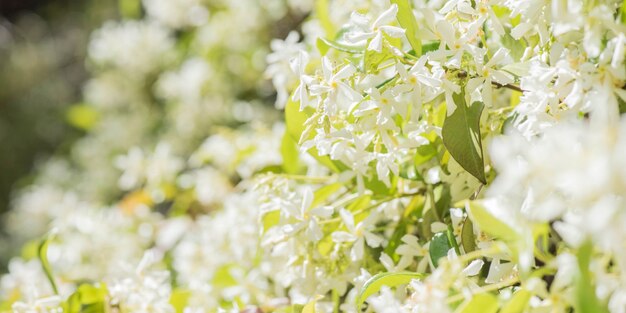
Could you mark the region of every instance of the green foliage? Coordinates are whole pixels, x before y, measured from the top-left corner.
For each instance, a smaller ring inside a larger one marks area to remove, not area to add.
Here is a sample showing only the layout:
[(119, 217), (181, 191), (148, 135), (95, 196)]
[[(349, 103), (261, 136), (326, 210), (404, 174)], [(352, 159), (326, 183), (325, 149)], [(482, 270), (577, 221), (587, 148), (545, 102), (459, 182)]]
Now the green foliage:
[(332, 21), (329, 14), (329, 0), (315, 0), (315, 11), (322, 27), (328, 37), (332, 38), (336, 31)]
[(415, 53), (418, 57), (422, 55), (422, 45), (421, 40), (419, 37), (419, 30), (418, 25), (412, 10), (410, 2), (407, 0), (391, 0), (391, 2), (397, 4), (398, 8), (397, 19), (399, 23), (406, 31), (405, 35), (409, 42)]
[(96, 285), (82, 284), (77, 289), (67, 300), (64, 305), (64, 311), (68, 313), (97, 313), (106, 312), (108, 291), (104, 284)]
[(170, 303), (174, 308), (176, 313), (181, 313), (185, 310), (184, 309), (188, 302), (191, 292), (187, 290), (179, 289), (174, 289), (171, 294), (170, 297)]
[(503, 306), (499, 313), (521, 313), (525, 310), (528, 305), (529, 301), (531, 297), (531, 293), (524, 289), (520, 289), (514, 293), (510, 300)]
[(363, 69), (364, 71), (376, 74), (379, 73), (379, 68), (385, 61), (394, 59), (394, 55), (390, 52), (388, 47), (383, 46), (382, 52), (378, 52), (374, 50), (369, 50), (365, 51), (363, 62)]
[(476, 250), (477, 248), (475, 241), (475, 237), (474, 233), (473, 224), (470, 218), (466, 218), (463, 224), (461, 234), (461, 243), (464, 249), (465, 253), (468, 253)]
[(84, 130), (89, 130), (97, 124), (99, 117), (99, 113), (92, 107), (86, 104), (77, 104), (68, 108), (66, 115), (66, 119), (69, 124), (79, 129)]
[(466, 204), (466, 210), (468, 211), (473, 222), (476, 223), (481, 230), (499, 239), (506, 241), (513, 241), (520, 236), (516, 231), (507, 224), (494, 216), (488, 211), (480, 201), (468, 201)]
[(591, 257), (593, 252), (593, 245), (589, 240), (579, 247), (577, 254), (578, 268), (579, 272), (575, 284), (576, 312), (583, 313), (608, 313), (607, 308), (600, 302), (596, 296), (596, 291), (592, 279), (590, 268)]
[(136, 19), (140, 17), (141, 17), (142, 11), (141, 1), (139, 0), (118, 0), (119, 11), (124, 18), (132, 19)]
[(286, 131), (282, 138), (280, 150), (282, 158), (282, 167), (285, 172), (291, 174), (296, 174), (300, 172), (302, 168), (299, 158), (299, 153), (297, 144), (293, 138), (293, 137), (289, 135), (288, 131)]
[[(299, 103), (290, 100), (286, 105), (285, 110), (285, 120), (287, 132), (295, 142), (299, 143), (309, 137), (306, 136), (312, 136), (313, 134), (305, 132), (305, 126), (307, 121), (313, 114), (312, 109), (306, 108), (300, 112)], [(340, 172), (340, 168), (337, 163), (332, 161), (328, 156), (320, 156), (315, 148), (311, 148), (308, 153), (316, 159), (319, 163), (324, 165), (334, 172)]]
[(443, 142), (453, 158), (466, 170), (484, 184), (487, 183), (485, 176), (481, 134), (480, 131), (480, 118), (484, 105), (480, 102), (474, 102), (469, 108), (466, 104), (464, 92), (452, 95), (457, 109), (445, 119), (442, 131)]
[(438, 267), (440, 258), (446, 258), (449, 250), (452, 248), (452, 244), (450, 242), (446, 231), (437, 233), (432, 237), (429, 248), (429, 254), (432, 262), (435, 267)]
[(360, 54), (364, 53), (365, 47), (353, 46), (340, 43), (321, 37), (317, 39), (316, 44), (319, 51), (322, 56), (326, 55), (330, 48), (332, 48), (338, 51), (345, 52), (351, 54)]
[(395, 287), (400, 285), (407, 284), (414, 279), (420, 279), (424, 277), (423, 274), (410, 272), (401, 272), (395, 273), (388, 272), (384, 273), (380, 273), (370, 278), (364, 285), (361, 289), (358, 296), (356, 300), (356, 304), (358, 311), (367, 298), (376, 293), (380, 291), (383, 286), (391, 287)]
[(343, 183), (335, 183), (327, 185), (326, 185), (318, 189), (314, 192), (314, 198), (311, 205), (313, 208), (323, 204), (327, 199), (341, 189), (344, 185)]
[(53, 237), (53, 234), (49, 234), (42, 240), (39, 246), (38, 251), (38, 256), (43, 270), (55, 294), (59, 294), (55, 279), (53, 275), (51, 267), (48, 260), (47, 253), (49, 244)]
[(489, 293), (482, 293), (474, 295), (470, 300), (467, 301), (456, 310), (456, 313), (496, 313), (499, 307), (497, 298), (493, 295)]
[(265, 233), (271, 228), (275, 226), (279, 223), (280, 219), (280, 210), (275, 210), (266, 213), (262, 215), (261, 219), (263, 228), (262, 231), (263, 235)]

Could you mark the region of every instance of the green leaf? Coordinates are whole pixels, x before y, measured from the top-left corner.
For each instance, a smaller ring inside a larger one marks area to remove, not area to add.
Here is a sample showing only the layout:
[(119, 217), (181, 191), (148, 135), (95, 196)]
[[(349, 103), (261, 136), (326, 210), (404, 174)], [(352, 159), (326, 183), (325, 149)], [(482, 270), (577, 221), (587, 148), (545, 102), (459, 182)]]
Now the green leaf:
[(78, 104), (70, 106), (66, 112), (66, 119), (69, 124), (79, 129), (84, 130), (89, 130), (95, 126), (99, 119), (99, 112), (93, 107), (86, 104)]
[(441, 42), (439, 41), (434, 41), (424, 44), (422, 47), (422, 53), (425, 54), (429, 52), (438, 50), (440, 46)]
[(397, 248), (402, 242), (402, 237), (407, 234), (407, 219), (403, 219), (398, 224), (392, 235), (389, 239), (388, 243), (384, 250), (385, 253), (391, 257), (394, 262), (397, 262), (401, 257), (395, 253)]
[(461, 242), (464, 249), (465, 253), (468, 253), (476, 250), (477, 247), (475, 241), (475, 237), (473, 228), (473, 224), (470, 218), (466, 218), (463, 224), (461, 234)]
[(420, 279), (424, 277), (423, 274), (411, 272), (399, 272), (395, 273), (388, 272), (384, 273), (380, 273), (370, 278), (364, 285), (361, 289), (356, 302), (357, 310), (360, 312), (363, 302), (372, 295), (380, 291), (383, 286), (393, 287), (404, 284), (408, 284), (411, 280), (416, 279)]
[(47, 257), (47, 253), (49, 244), (54, 235), (53, 234), (49, 234), (42, 240), (39, 246), (38, 251), (38, 256), (44, 272), (55, 294), (59, 295), (57, 286), (53, 275), (52, 270)]
[(397, 4), (398, 8), (397, 19), (400, 25), (406, 30), (405, 34), (407, 38), (417, 57), (422, 56), (422, 46), (421, 41), (419, 38), (419, 28), (409, 1), (407, 0), (391, 0), (392, 3)]
[(329, 12), (329, 0), (315, 0), (315, 12), (320, 23), (325, 32), (327, 37), (333, 38), (335, 33), (335, 27), (330, 17)]
[(119, 11), (122, 16), (122, 17), (130, 19), (136, 19), (141, 17), (141, 11), (142, 13), (141, 5), (141, 1), (139, 0), (118, 0), (118, 7)]
[(88, 284), (81, 284), (76, 290), (67, 300), (64, 304), (64, 312), (71, 313), (83, 313), (87, 312), (96, 313), (100, 313), (105, 312), (105, 305), (108, 292), (106, 286), (102, 284), (96, 286)]
[(480, 131), (480, 118), (484, 105), (480, 102), (474, 102), (469, 108), (466, 104), (464, 92), (452, 95), (457, 108), (452, 114), (445, 119), (442, 130), (443, 143), (453, 158), (467, 171), (485, 185), (486, 181), (484, 170), (484, 164), (482, 148), (482, 141)]
[(466, 204), (466, 209), (470, 214), (472, 221), (476, 223), (481, 230), (499, 239), (506, 241), (514, 241), (519, 235), (516, 231), (507, 224), (491, 214), (480, 201), (468, 201)]
[(530, 63), (526, 62), (522, 62), (520, 63), (514, 63), (508, 64), (502, 67), (501, 69), (515, 76), (520, 77), (528, 75), (530, 68)]
[(403, 163), (400, 167), (399, 176), (405, 179), (416, 181), (421, 181), (424, 179), (423, 178), (417, 170), (415, 164), (414, 165), (411, 161)]
[(581, 313), (608, 313), (607, 308), (602, 305), (596, 296), (595, 288), (593, 284), (591, 272), (589, 268), (592, 254), (593, 252), (593, 245), (590, 240), (581, 245), (579, 248), (577, 255), (579, 274), (576, 280), (575, 287), (575, 295), (574, 297), (576, 300), (575, 304), (576, 312)]
[(302, 309), (301, 313), (315, 313), (317, 312), (315, 307), (318, 300), (322, 299), (324, 297), (320, 296), (318, 296), (316, 297), (305, 305), (304, 306)]
[(332, 195), (342, 188), (345, 185), (342, 183), (334, 183), (332, 184), (326, 185), (318, 189), (314, 192), (314, 198), (312, 202), (311, 207), (316, 207), (322, 204)]
[(289, 134), (286, 129), (281, 142), (280, 150), (282, 158), (282, 167), (285, 172), (291, 174), (296, 174), (300, 172), (301, 166), (299, 159), (299, 154), (297, 144)]
[(365, 194), (359, 197), (349, 204), (346, 208), (349, 211), (353, 213), (364, 209), (369, 206), (372, 199), (370, 195)]
[(379, 66), (384, 62), (393, 58), (393, 55), (386, 46), (383, 46), (382, 52), (378, 52), (373, 50), (366, 50), (364, 57), (364, 70), (371, 73), (376, 74), (379, 72)]
[[(291, 97), (285, 108), (285, 120), (287, 132), (297, 144), (299, 142), (305, 130), (305, 124), (309, 117), (313, 115), (313, 109), (307, 107), (300, 112), (299, 103), (291, 100)], [(316, 148), (314, 147), (306, 151), (312, 156), (321, 164), (327, 167), (334, 172), (340, 172), (340, 162), (334, 162), (327, 156), (320, 156)]]
[(435, 210), (431, 209), (426, 210), (424, 209), (422, 216), (422, 220), (417, 224), (419, 232), (420, 237), (423, 238), (431, 238), (433, 235), (431, 228), (432, 223), (436, 222), (437, 221), (437, 217), (435, 215)]
[(233, 266), (232, 264), (223, 265), (216, 270), (212, 282), (213, 286), (218, 288), (222, 288), (231, 287), (237, 285), (237, 280), (232, 276), (230, 271)]
[(291, 96), (285, 107), (285, 120), (287, 132), (292, 138), (296, 143), (299, 142), (301, 136), (304, 131), (305, 127), (305, 123), (310, 115), (306, 113), (310, 111), (306, 109), (300, 112), (300, 106), (299, 102), (292, 101)]
[(626, 24), (626, 0), (623, 0), (621, 7), (621, 20), (623, 24)]
[(496, 313), (499, 307), (497, 298), (493, 295), (489, 293), (481, 293), (473, 296), (470, 300), (466, 302), (457, 309), (456, 312), (461, 313)]
[(98, 302), (100, 303), (95, 303), (86, 305), (82, 305), (80, 313), (105, 313), (106, 311), (104, 302)]
[(429, 247), (429, 252), (431, 260), (434, 266), (438, 267), (440, 258), (446, 258), (449, 250), (453, 247), (452, 246), (447, 235), (445, 231), (441, 232), (435, 234), (432, 238)]
[(425, 197), (422, 195), (415, 195), (407, 205), (404, 211), (403, 216), (405, 218), (413, 217), (416, 221), (417, 220), (422, 217), (423, 209), (424, 211), (425, 201)]
[(280, 210), (274, 210), (266, 213), (261, 217), (262, 221), (262, 227), (263, 225), (262, 233), (264, 234), (271, 228), (278, 224), (280, 220)]
[(81, 304), (92, 304), (100, 302), (104, 302), (108, 293), (105, 285), (95, 286), (87, 284), (81, 284), (77, 290), (80, 294)]
[(41, 240), (39, 239), (35, 239), (27, 242), (22, 246), (21, 251), (21, 258), (25, 260), (30, 260), (38, 257), (39, 249), (40, 243), (41, 245)]
[(373, 178), (367, 178), (367, 176), (364, 180), (364, 187), (372, 191), (373, 191), (374, 195), (380, 196), (381, 195), (390, 195), (394, 193), (395, 191), (395, 185), (393, 182), (394, 178), (393, 177), (391, 178), (392, 182), (391, 184), (391, 188), (387, 187), (387, 185), (381, 181), (375, 176), (371, 177)]
[(512, 297), (502, 308), (499, 313), (523, 313), (526, 308), (531, 297), (531, 293), (525, 289), (521, 289), (514, 293)]
[(427, 162), (433, 158), (434, 157), (438, 155), (438, 152), (435, 146), (431, 143), (427, 144), (425, 144), (417, 147), (416, 150), (416, 154), (414, 160), (414, 164), (415, 166), (419, 166)]
[(526, 43), (522, 40), (515, 40), (512, 36), (508, 33), (501, 37), (501, 41), (502, 45), (510, 51), (510, 55), (516, 63), (522, 58), (526, 48)]
[(352, 54), (362, 54), (365, 50), (365, 46), (357, 46), (349, 45), (341, 43), (321, 37), (317, 39), (316, 44), (321, 55), (324, 56), (328, 51), (330, 47), (336, 50)]
[(188, 290), (180, 289), (174, 289), (171, 294), (169, 302), (174, 308), (176, 313), (182, 313), (187, 305), (189, 299), (192, 293)]

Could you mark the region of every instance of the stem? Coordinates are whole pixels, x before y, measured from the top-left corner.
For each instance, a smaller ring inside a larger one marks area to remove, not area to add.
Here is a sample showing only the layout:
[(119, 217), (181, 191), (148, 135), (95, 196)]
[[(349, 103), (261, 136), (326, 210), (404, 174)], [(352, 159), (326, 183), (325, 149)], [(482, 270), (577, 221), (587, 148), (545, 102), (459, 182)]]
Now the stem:
[(500, 88), (507, 88), (515, 91), (522, 92), (522, 93), (525, 92), (522, 88), (516, 85), (510, 84), (501, 84), (492, 81), (492, 84), (497, 87)]
[[(516, 276), (510, 279), (503, 281), (499, 283), (492, 284), (479, 288), (476, 292), (472, 293), (472, 295), (484, 293), (499, 290), (505, 287), (508, 287), (519, 283), (519, 277)], [(464, 299), (465, 295), (461, 293), (448, 298), (447, 303), (453, 303)]]
[[(423, 194), (423, 191), (419, 191), (414, 193), (408, 194), (402, 194), (397, 196), (384, 199), (377, 202), (369, 206), (359, 210), (354, 211), (352, 214), (355, 215), (362, 213), (377, 207), (387, 202), (397, 199), (405, 197), (410, 197)], [(319, 221), (318, 224), (328, 224), (341, 221), (341, 217), (338, 217), (330, 219), (327, 220)]]
[(454, 231), (452, 226), (449, 224), (447, 224), (447, 229), (446, 234), (449, 242), (452, 246), (457, 254), (458, 255), (460, 255), (461, 254), (459, 245), (458, 244), (454, 235)]
[(443, 222), (443, 221), (437, 210), (436, 205), (434, 193), (432, 186), (433, 185), (428, 185), (427, 189), (429, 201), (432, 209), (435, 215), (435, 216), (439, 222)]
[(284, 174), (276, 174), (277, 176), (289, 179), (295, 180), (306, 181), (314, 183), (324, 183), (333, 178), (332, 176), (322, 177), (308, 176), (304, 175)]

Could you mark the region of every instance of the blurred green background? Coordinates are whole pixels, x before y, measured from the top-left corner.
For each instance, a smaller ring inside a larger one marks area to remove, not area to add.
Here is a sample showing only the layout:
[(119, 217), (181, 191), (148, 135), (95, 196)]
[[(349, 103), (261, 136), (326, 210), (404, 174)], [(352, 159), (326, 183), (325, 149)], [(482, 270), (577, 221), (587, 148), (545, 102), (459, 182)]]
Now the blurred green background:
[(89, 33), (107, 19), (116, 18), (118, 2), (113, 0), (0, 0), (0, 214), (8, 209), (12, 190), (20, 186), (28, 183), (30, 174), (38, 163), (54, 152), (63, 154), (81, 133), (67, 124), (65, 116), (67, 108), (80, 100), (81, 88), (88, 75), (85, 66), (85, 55)]

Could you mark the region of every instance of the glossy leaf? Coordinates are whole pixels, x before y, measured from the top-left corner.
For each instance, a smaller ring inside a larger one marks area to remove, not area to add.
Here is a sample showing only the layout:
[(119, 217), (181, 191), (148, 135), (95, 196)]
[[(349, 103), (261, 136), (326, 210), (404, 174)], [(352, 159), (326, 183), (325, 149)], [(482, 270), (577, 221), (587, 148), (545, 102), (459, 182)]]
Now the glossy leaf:
[(449, 116), (445, 119), (442, 130), (443, 143), (453, 158), (467, 171), (485, 185), (486, 181), (484, 170), (484, 164), (482, 148), (482, 141), (480, 131), (480, 118), (484, 105), (480, 102), (474, 102), (469, 108), (466, 104), (464, 93), (453, 94), (454, 101), (456, 105), (456, 110)]
[(476, 250), (475, 236), (474, 233), (473, 224), (470, 218), (466, 218), (463, 224), (461, 234), (461, 243), (464, 249), (465, 253), (468, 253)]
[(383, 286), (392, 287), (407, 284), (414, 279), (419, 279), (423, 278), (423, 274), (411, 272), (399, 272), (395, 273), (391, 272), (384, 273), (380, 273), (370, 278), (364, 285), (361, 289), (356, 302), (357, 308), (359, 312), (364, 301), (372, 295), (380, 291)]
[(452, 246), (446, 233), (447, 232), (439, 232), (433, 236), (429, 246), (429, 254), (432, 262), (435, 267), (438, 267), (440, 258), (446, 258), (449, 250), (453, 247)]

